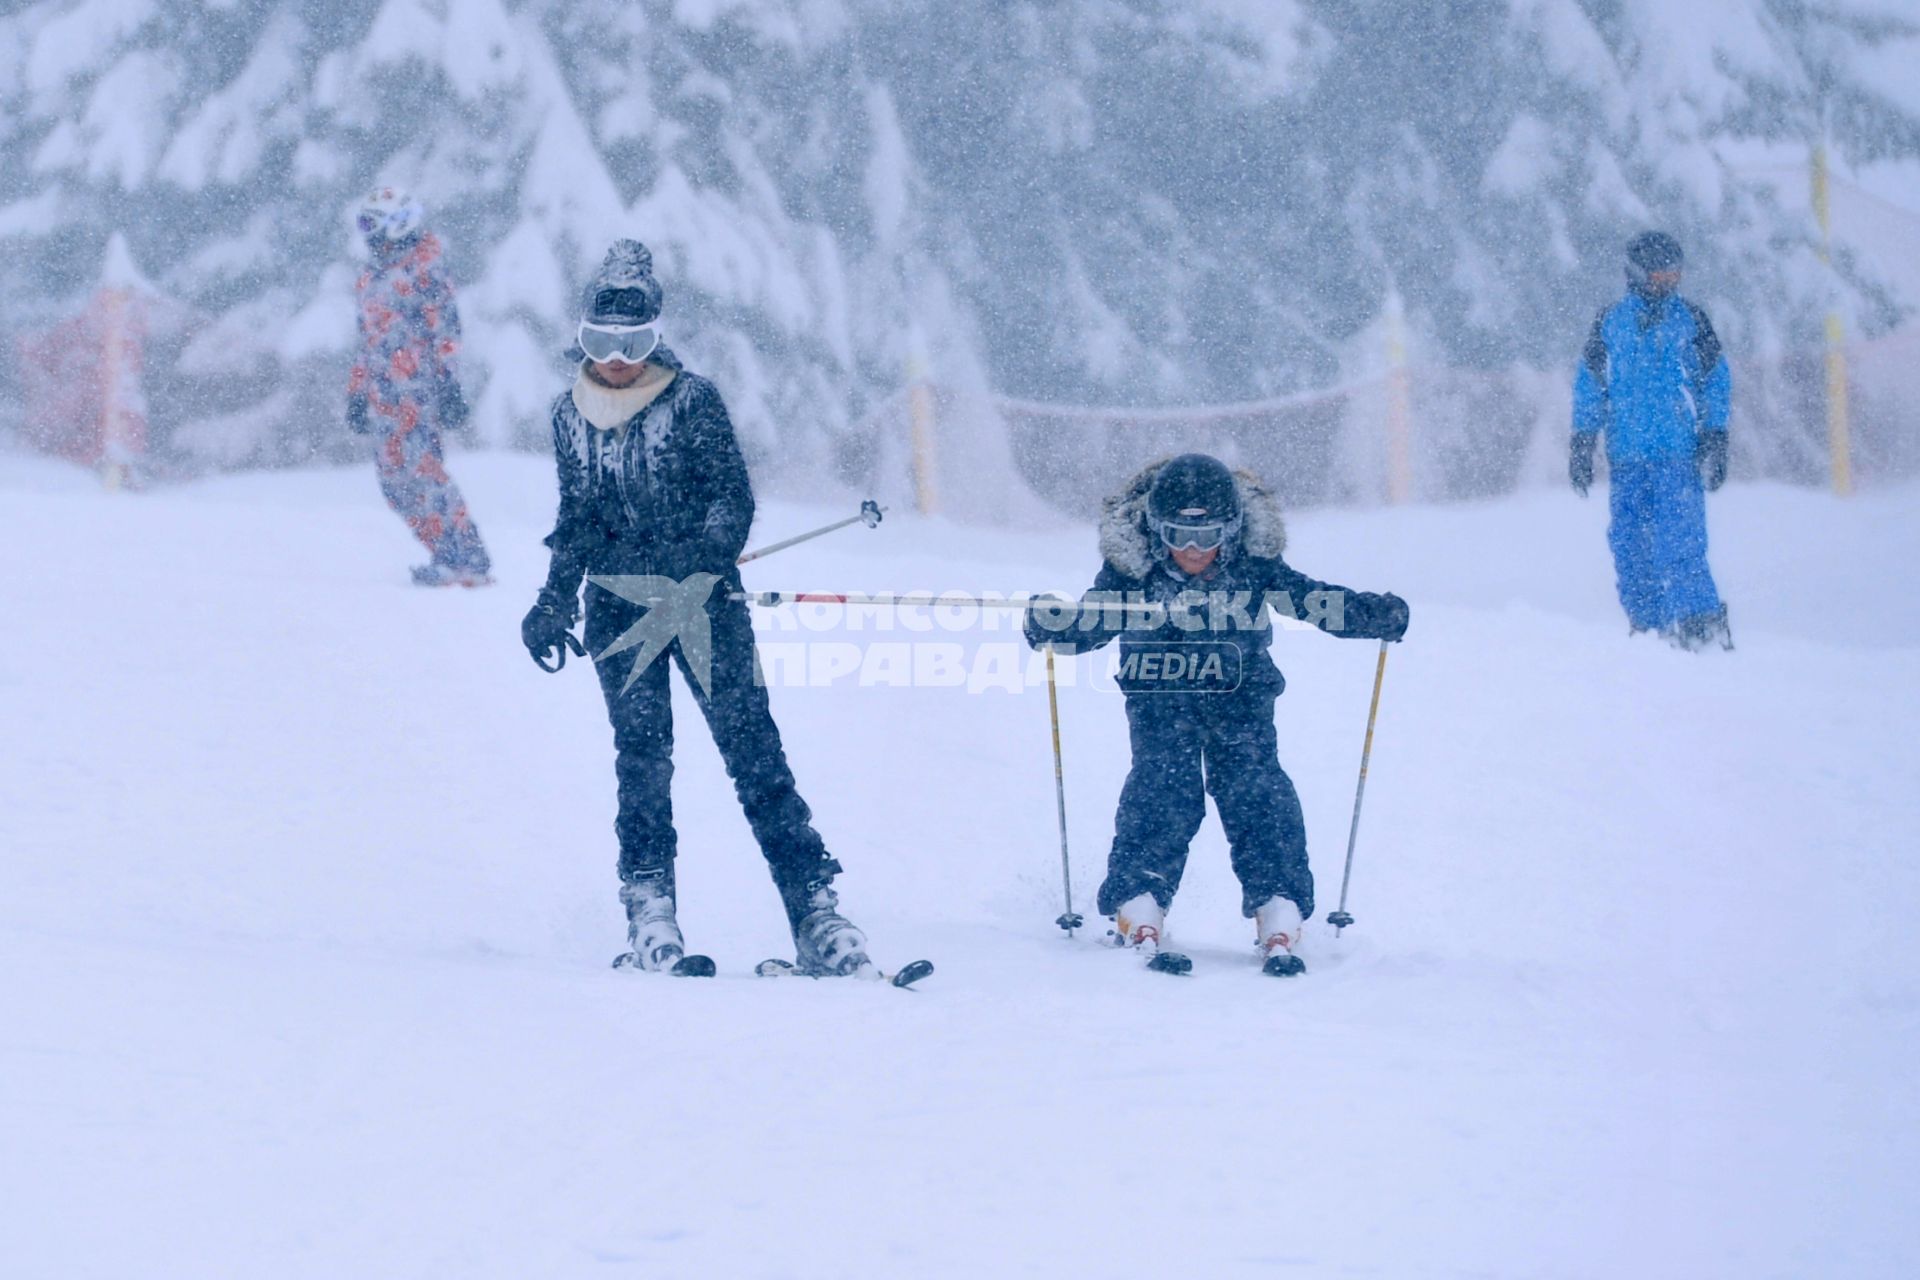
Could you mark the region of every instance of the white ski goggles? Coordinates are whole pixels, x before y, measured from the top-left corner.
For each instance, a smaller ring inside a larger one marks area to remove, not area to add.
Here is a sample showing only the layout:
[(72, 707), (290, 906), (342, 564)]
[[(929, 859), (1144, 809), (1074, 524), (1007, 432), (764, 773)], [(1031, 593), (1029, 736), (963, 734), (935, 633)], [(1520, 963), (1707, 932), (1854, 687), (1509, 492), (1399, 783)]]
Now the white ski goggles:
[(614, 363), (637, 364), (644, 362), (659, 344), (659, 332), (656, 324), (632, 326), (598, 325), (582, 321), (578, 329), (576, 341), (587, 358), (596, 363)]
[(1158, 532), (1163, 543), (1171, 549), (1207, 551), (1220, 547), (1228, 539), (1231, 522), (1210, 521), (1193, 523), (1171, 520), (1160, 521)]

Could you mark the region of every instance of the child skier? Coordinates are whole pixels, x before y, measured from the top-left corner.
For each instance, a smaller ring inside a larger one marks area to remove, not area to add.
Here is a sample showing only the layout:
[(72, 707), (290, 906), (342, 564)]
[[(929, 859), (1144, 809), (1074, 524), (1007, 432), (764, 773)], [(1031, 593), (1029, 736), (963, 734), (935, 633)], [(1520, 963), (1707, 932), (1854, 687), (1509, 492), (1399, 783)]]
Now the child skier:
[(1305, 971), (1295, 949), (1314, 904), (1299, 797), (1277, 757), (1274, 705), (1286, 682), (1268, 654), (1273, 633), (1266, 606), (1342, 637), (1399, 640), (1409, 624), (1409, 606), (1397, 596), (1357, 593), (1310, 578), (1281, 560), (1286, 538), (1277, 503), (1255, 477), (1206, 455), (1186, 454), (1148, 467), (1105, 503), (1099, 538), (1105, 562), (1082, 602), (1035, 607), (1026, 618), (1028, 643), (1074, 654), (1120, 638), (1120, 684), (1124, 692), (1134, 760), (1118, 804), (1116, 832), (1098, 902), (1122, 945), (1158, 951), (1166, 912), (1178, 888), (1192, 838), (1204, 820), (1206, 792), (1215, 798), (1266, 972), (1282, 976)]
[[(816, 975), (873, 974), (862, 932), (839, 914), (832, 881), (841, 868), (824, 847), (789, 769), (764, 686), (756, 680), (753, 634), (735, 565), (753, 520), (755, 498), (725, 405), (713, 383), (688, 371), (657, 338), (663, 298), (648, 249), (635, 240), (616, 241), (585, 291), (576, 348), (567, 354), (580, 363), (572, 387), (556, 400), (551, 414), (560, 496), (548, 581), (522, 626), (523, 642), (538, 662), (567, 642), (587, 574), (585, 638), (603, 688), (616, 746), (620, 896), (628, 917), (629, 950), (615, 965), (704, 976), (712, 962), (686, 954), (677, 918), (675, 867), (677, 844), (670, 797), (673, 733), (667, 655), (670, 651), (708, 725), (785, 906), (801, 972)], [(678, 596), (684, 614), (661, 600)]]

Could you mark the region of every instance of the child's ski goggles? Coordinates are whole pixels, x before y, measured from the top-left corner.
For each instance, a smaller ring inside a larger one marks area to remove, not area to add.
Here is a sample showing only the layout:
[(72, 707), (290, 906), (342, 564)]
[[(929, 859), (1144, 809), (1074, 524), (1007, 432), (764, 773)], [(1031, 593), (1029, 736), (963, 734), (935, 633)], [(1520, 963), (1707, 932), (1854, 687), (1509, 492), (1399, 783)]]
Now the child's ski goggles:
[(1207, 551), (1220, 547), (1227, 539), (1230, 532), (1229, 523), (1216, 521), (1195, 523), (1166, 520), (1159, 523), (1159, 534), (1164, 544), (1171, 549)]
[(577, 332), (577, 343), (588, 359), (596, 363), (613, 362), (631, 364), (641, 364), (658, 346), (659, 336), (657, 326), (653, 324), (629, 326), (597, 325), (582, 321)]

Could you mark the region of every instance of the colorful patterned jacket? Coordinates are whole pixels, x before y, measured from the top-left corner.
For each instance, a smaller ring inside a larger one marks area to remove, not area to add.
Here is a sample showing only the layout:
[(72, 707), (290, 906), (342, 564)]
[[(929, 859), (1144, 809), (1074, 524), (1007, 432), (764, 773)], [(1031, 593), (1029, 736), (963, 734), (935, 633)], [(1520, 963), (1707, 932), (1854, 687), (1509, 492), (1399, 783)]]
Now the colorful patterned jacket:
[(436, 236), (426, 232), (381, 251), (359, 277), (356, 286), (361, 347), (349, 378), (349, 396), (366, 398), (369, 429), (385, 433), (410, 432), (424, 417), (437, 423), (439, 407), (455, 377), (453, 360), (459, 346), (460, 326), (453, 293), (444, 271), (442, 246)]

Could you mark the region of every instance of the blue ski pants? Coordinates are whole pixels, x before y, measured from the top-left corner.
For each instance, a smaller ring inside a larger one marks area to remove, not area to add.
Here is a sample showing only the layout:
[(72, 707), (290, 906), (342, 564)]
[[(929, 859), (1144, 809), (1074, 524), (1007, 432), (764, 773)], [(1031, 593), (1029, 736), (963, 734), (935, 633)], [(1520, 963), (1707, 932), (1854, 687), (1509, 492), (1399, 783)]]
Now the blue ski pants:
[(1689, 458), (1615, 462), (1611, 465), (1609, 542), (1615, 562), (1619, 598), (1634, 629), (1659, 630), (1721, 607), (1717, 589), (1708, 566), (1704, 492), (1696, 464)]

